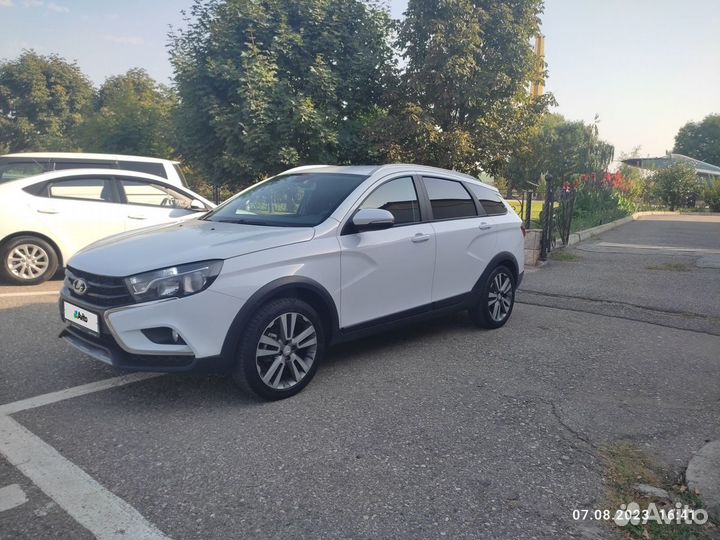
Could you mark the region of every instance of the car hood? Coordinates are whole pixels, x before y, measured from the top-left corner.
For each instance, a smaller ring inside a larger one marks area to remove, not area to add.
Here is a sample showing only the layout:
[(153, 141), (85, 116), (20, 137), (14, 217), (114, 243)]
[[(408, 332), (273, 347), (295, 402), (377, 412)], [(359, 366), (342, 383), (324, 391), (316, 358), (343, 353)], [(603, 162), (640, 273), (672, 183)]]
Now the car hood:
[(79, 270), (100, 275), (123, 277), (147, 271), (181, 264), (213, 259), (225, 259), (282, 246), (312, 240), (315, 230), (310, 227), (274, 227), (226, 223), (198, 220), (182, 222), (145, 228), (109, 237), (94, 243), (80, 251), (69, 260), (68, 265)]

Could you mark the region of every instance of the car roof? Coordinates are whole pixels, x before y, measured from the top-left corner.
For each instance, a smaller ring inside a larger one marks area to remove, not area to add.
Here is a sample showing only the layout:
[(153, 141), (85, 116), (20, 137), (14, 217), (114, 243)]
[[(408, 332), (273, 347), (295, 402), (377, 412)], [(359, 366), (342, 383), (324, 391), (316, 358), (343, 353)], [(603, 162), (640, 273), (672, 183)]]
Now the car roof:
[(377, 165), (358, 165), (346, 166), (324, 165), (309, 165), (297, 167), (283, 172), (280, 174), (299, 173), (326, 173), (349, 174), (357, 174), (367, 176), (377, 174), (390, 174), (410, 171), (432, 175), (450, 176), (459, 179), (481, 185), (494, 191), (498, 191), (496, 187), (489, 184), (485, 183), (470, 175), (456, 171), (449, 170), (436, 167), (422, 165), (401, 163)]
[(0, 159), (5, 158), (49, 159), (80, 159), (118, 161), (156, 162), (157, 163), (161, 162), (180, 163), (176, 161), (159, 158), (141, 156), (114, 154), (89, 153), (53, 152), (29, 152), (25, 153), (20, 153), (6, 154), (0, 157)]
[(171, 183), (165, 178), (145, 173), (118, 169), (90, 168), (80, 168), (78, 169), (68, 169), (57, 171), (51, 171), (14, 180), (2, 185), (5, 186), (21, 186), (31, 185), (35, 183), (71, 176), (105, 175), (133, 177), (156, 181), (174, 187), (180, 187)]

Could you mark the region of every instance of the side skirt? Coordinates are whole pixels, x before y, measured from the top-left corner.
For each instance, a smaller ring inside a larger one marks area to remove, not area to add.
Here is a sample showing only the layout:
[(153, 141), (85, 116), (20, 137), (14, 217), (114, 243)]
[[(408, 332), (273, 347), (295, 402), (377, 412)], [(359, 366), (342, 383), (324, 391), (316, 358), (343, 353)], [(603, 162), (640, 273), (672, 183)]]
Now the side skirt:
[(331, 345), (339, 344), (360, 338), (442, 316), (447, 314), (464, 310), (472, 306), (475, 294), (470, 292), (394, 314), (344, 328), (339, 330), (331, 341)]

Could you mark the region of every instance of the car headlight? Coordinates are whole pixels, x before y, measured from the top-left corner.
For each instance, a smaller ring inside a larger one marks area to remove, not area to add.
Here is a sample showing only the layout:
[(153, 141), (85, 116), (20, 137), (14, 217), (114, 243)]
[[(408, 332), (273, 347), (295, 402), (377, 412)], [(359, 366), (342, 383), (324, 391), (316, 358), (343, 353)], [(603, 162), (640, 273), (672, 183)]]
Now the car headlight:
[(126, 278), (125, 283), (136, 302), (141, 302), (165, 298), (182, 297), (198, 293), (210, 286), (220, 272), (223, 264), (221, 260), (212, 260), (182, 265), (151, 271)]

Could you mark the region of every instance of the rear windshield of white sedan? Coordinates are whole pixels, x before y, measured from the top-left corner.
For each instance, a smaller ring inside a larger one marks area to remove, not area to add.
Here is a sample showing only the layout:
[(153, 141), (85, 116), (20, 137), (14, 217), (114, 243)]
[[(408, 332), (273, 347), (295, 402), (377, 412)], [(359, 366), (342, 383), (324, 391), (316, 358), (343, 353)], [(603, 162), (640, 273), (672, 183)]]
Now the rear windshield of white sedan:
[(213, 221), (255, 225), (278, 226), (315, 226), (326, 220), (345, 198), (368, 177), (363, 175), (328, 173), (306, 173), (277, 176), (253, 187), (216, 208), (203, 219)]

